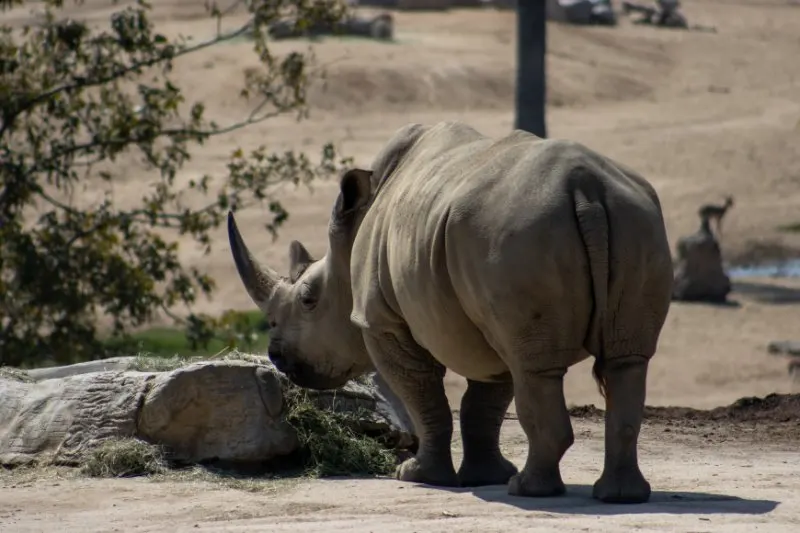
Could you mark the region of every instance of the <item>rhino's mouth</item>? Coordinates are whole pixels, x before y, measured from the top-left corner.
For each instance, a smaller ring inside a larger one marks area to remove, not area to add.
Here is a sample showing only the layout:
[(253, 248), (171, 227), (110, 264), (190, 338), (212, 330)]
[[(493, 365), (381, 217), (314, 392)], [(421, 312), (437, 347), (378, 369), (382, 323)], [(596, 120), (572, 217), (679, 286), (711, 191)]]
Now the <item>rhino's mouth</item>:
[(345, 385), (349, 380), (347, 376), (337, 377), (332, 377), (320, 373), (311, 366), (304, 363), (296, 363), (282, 372), (286, 375), (291, 382), (300, 387), (315, 390), (327, 390), (339, 388)]
[(334, 377), (320, 372), (312, 365), (303, 361), (291, 352), (287, 351), (286, 347), (278, 338), (272, 338), (268, 348), (268, 357), (278, 371), (284, 374), (291, 382), (300, 387), (319, 390), (327, 390), (341, 387), (348, 381), (349, 372), (341, 376)]

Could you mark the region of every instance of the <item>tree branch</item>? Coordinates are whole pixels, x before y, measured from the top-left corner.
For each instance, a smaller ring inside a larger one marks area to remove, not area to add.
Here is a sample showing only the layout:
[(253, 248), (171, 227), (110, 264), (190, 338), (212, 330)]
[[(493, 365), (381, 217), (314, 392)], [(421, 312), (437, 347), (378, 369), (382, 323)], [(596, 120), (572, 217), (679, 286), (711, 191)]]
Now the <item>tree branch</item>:
[(7, 125), (13, 123), (14, 119), (21, 114), (28, 111), (40, 103), (49, 100), (57, 94), (104, 85), (143, 68), (151, 67), (160, 63), (178, 58), (235, 38), (244, 34), (249, 30), (251, 24), (247, 23), (236, 30), (192, 46), (180, 49), (169, 55), (163, 55), (144, 61), (136, 62), (126, 67), (118, 69), (110, 74), (93, 78), (84, 78), (74, 77), (77, 81), (60, 85), (24, 101), (4, 120), (4, 124), (0, 128), (0, 138), (5, 132)]
[(44, 157), (37, 157), (37, 163), (27, 169), (24, 175), (26, 179), (35, 174), (46, 170), (55, 160), (82, 152), (117, 147), (123, 147), (131, 145), (137, 145), (141, 143), (167, 137), (171, 138), (183, 136), (190, 137), (212, 137), (225, 134), (272, 119), (289, 112), (291, 108), (276, 110), (257, 117), (250, 116), (246, 119), (222, 128), (210, 130), (197, 130), (185, 128), (164, 129), (157, 131), (153, 137), (139, 137), (119, 138), (100, 141), (95, 141), (79, 144), (74, 144), (63, 150), (56, 150)]

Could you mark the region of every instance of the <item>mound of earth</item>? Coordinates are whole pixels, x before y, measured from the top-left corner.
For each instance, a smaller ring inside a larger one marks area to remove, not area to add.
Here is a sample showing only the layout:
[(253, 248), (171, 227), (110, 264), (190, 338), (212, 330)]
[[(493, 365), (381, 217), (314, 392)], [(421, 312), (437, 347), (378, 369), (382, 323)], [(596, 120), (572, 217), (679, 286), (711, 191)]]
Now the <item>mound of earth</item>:
[[(651, 421), (670, 422), (683, 420), (744, 422), (763, 421), (781, 423), (800, 423), (800, 394), (770, 394), (763, 398), (755, 397), (748, 397), (742, 398), (727, 406), (722, 406), (708, 410), (671, 406), (663, 407), (645, 406), (645, 419)], [(604, 410), (600, 409), (593, 405), (571, 407), (569, 411), (571, 416), (577, 418), (597, 418), (604, 416)]]
[[(800, 394), (770, 394), (764, 397), (747, 397), (741, 398), (729, 405), (706, 410), (675, 406), (645, 406), (644, 420), (649, 423), (679, 429), (702, 429), (707, 431), (706, 436), (726, 437), (735, 435), (739, 432), (750, 433), (756, 438), (767, 435), (777, 438), (800, 439)], [(568, 410), (573, 418), (598, 420), (604, 416), (604, 410), (591, 405), (573, 407)]]
[(701, 410), (679, 407), (647, 407), (645, 413), (646, 419), (653, 421), (694, 420), (699, 421), (762, 422), (800, 424), (800, 394), (771, 394), (763, 398), (755, 397), (742, 398), (730, 405), (718, 407), (710, 410)]

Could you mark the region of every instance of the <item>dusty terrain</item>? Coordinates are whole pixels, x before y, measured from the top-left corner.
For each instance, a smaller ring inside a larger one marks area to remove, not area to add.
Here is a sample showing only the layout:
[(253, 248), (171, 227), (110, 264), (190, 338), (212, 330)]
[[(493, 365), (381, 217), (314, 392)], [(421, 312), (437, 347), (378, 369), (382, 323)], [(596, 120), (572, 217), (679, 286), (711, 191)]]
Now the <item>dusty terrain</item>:
[[(351, 532), (444, 533), (458, 530), (470, 533), (533, 531), (647, 531), (704, 532), (795, 531), (800, 520), (800, 458), (796, 448), (799, 427), (786, 416), (795, 417), (800, 399), (795, 396), (790, 405), (727, 409), (712, 413), (651, 412), (643, 430), (640, 452), (643, 471), (655, 490), (649, 503), (635, 506), (601, 504), (590, 498), (591, 488), (603, 465), (601, 420), (590, 409), (573, 412), (576, 443), (561, 462), (568, 495), (549, 499), (511, 498), (503, 485), (471, 489), (439, 489), (384, 479), (336, 479), (236, 484), (204, 481), (100, 480), (28, 477), (23, 474), (0, 475), (0, 527), (4, 532), (25, 533), (58, 531), (80, 533), (190, 531)], [(507, 420), (502, 437), (504, 453), (522, 467), (527, 449), (525, 438), (515, 420)], [(454, 459), (460, 461), (460, 446), (456, 439)], [(766, 412), (768, 419), (753, 421)]]
[[(723, 251), (728, 260), (759, 257), (757, 244), (778, 243), (777, 249), (800, 248), (800, 234), (786, 235), (776, 228), (800, 220), (800, 64), (797, 60), (800, 6), (787, 0), (695, 0), (684, 7), (690, 22), (717, 26), (718, 33), (691, 33), (632, 26), (625, 19), (617, 29), (549, 25), (549, 135), (576, 139), (637, 169), (651, 180), (661, 197), (671, 242), (697, 228), (697, 206), (731, 193), (737, 202), (724, 222)], [(377, 480), (309, 482), (265, 496), (207, 485), (117, 481), (42, 481), (21, 487), (5, 480), (0, 491), (0, 531), (161, 531), (165, 530), (268, 531), (506, 531), (618, 529), (705, 531), (795, 530), (800, 522), (800, 454), (790, 438), (770, 443), (752, 423), (724, 426), (710, 437), (703, 427), (664, 432), (666, 422), (654, 422), (645, 427), (640, 460), (657, 493), (652, 504), (635, 508), (595, 505), (586, 495), (601, 466), (602, 426), (595, 419), (576, 421), (577, 443), (564, 460), (564, 478), (573, 488), (570, 497), (545, 501), (505, 500), (505, 488), (449, 492)], [(513, 122), (514, 13), (464, 10), (445, 13), (395, 13), (397, 43), (387, 44), (350, 39), (321, 41), (314, 51), (328, 70), (327, 87), (312, 90), (310, 119), (297, 123), (289, 116), (219, 138), (195, 153), (179, 179), (186, 180), (208, 173), (223, 175), (226, 160), (235, 147), (316, 150), (327, 140), (365, 166), (386, 137), (404, 123), (460, 119), (493, 136), (509, 131)], [(793, 390), (783, 359), (766, 355), (766, 342), (798, 335), (800, 279), (738, 279), (731, 307), (673, 304), (649, 376), (648, 404), (712, 408), (745, 397)], [(291, 216), (275, 243), (262, 228), (267, 213), (255, 207), (238, 216), (245, 238), (261, 259), (285, 272), (289, 240), (301, 239), (315, 255), (325, 253), (326, 224), (336, 189), (334, 181), (279, 193)], [(223, 45), (177, 65), (176, 74), (192, 99), (204, 99), (213, 119), (239, 118), (249, 110), (236, 96), (244, 69), (254, 63), (247, 42)], [(203, 311), (253, 308), (232, 266), (224, 230), (218, 231), (211, 257), (204, 257), (188, 242), (182, 249), (183, 257), (213, 273), (220, 287), (213, 300), (200, 305)], [(202, 1), (166, 0), (157, 3), (156, 18), (162, 31), (205, 37), (214, 31), (213, 23), (201, 17)], [(567, 403), (603, 405), (590, 377), (588, 362), (571, 369), (567, 378)], [(120, 202), (138, 198), (154, 179), (130, 161), (114, 193)], [(508, 422), (505, 431), (506, 448), (521, 467), (526, 452), (517, 422)], [(100, 21), (108, 12), (108, 1), (89, 0), (77, 13)], [(447, 380), (454, 407), (462, 391), (461, 380), (453, 376)], [(305, 40), (275, 44), (280, 53), (309, 46)], [(3, 15), (22, 22), (25, 11)]]

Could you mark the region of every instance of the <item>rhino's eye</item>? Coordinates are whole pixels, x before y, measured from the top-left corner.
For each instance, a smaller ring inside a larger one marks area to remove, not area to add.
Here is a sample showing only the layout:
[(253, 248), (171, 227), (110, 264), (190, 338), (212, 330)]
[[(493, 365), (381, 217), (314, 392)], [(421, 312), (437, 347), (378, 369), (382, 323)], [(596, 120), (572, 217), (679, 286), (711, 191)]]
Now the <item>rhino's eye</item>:
[(300, 290), (298, 296), (298, 300), (300, 304), (305, 311), (312, 311), (316, 307), (318, 300), (312, 290), (305, 284)]

